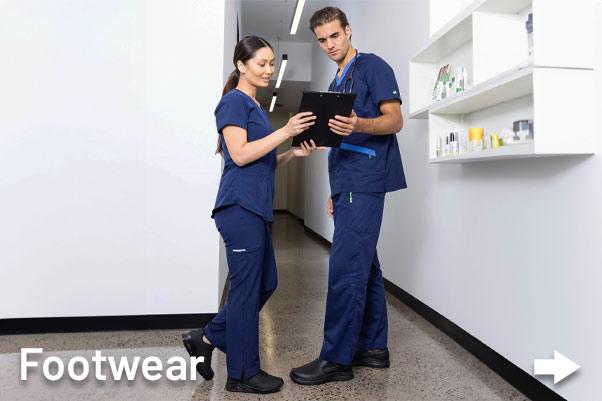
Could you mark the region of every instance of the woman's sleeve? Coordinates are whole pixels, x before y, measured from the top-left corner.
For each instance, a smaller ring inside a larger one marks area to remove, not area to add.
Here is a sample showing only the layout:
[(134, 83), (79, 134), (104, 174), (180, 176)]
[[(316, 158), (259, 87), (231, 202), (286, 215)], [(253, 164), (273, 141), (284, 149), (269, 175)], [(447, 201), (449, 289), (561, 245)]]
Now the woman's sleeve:
[(222, 98), (215, 111), (216, 124), (218, 132), (221, 134), (224, 127), (231, 125), (237, 126), (246, 130), (248, 123), (249, 111), (245, 100), (238, 96), (227, 96), (227, 95)]

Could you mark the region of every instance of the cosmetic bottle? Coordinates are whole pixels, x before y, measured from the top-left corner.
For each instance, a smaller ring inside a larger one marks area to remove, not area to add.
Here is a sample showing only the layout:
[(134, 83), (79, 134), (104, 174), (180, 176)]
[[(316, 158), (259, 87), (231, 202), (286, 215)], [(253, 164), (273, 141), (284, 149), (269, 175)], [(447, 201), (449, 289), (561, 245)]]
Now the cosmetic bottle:
[(471, 152), (475, 152), (482, 151), (483, 147), (484, 129), (478, 127), (469, 128), (469, 146)]
[(520, 141), (524, 141), (528, 138), (530, 134), (529, 127), (529, 120), (519, 120), (513, 122), (513, 130), (516, 136), (520, 137)]
[(533, 13), (529, 13), (527, 21), (525, 23), (526, 28), (527, 32), (528, 44), (528, 55), (531, 56), (533, 55)]
[(458, 133), (456, 132), (452, 132), (450, 133), (451, 141), (451, 150), (452, 154), (457, 155), (459, 154), (459, 142)]
[(459, 150), (459, 154), (463, 154), (467, 152), (468, 150), (468, 138), (467, 131), (460, 131), (462, 132), (458, 132)]

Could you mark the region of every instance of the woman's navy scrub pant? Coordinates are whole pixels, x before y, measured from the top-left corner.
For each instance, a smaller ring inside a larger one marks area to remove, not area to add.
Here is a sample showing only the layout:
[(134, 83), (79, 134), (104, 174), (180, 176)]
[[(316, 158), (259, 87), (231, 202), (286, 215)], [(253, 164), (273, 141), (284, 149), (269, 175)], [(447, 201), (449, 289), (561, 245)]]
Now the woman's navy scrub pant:
[(224, 307), (204, 329), (205, 334), (211, 343), (226, 354), (228, 376), (239, 380), (249, 378), (260, 372), (260, 364), (258, 351), (259, 323), (259, 311), (277, 287), (277, 273), (271, 235), (263, 218), (237, 205), (233, 205), (217, 211), (214, 216), (216, 225), (225, 243), (230, 277), (230, 286), (227, 303)]
[(334, 220), (335, 227), (329, 266), (328, 290), (324, 330), (324, 339), (320, 358), (327, 361), (344, 365), (351, 365), (356, 350), (387, 348), (387, 313), (383, 278), (376, 250), (383, 214), (385, 193), (356, 193), (344, 192), (333, 196)]

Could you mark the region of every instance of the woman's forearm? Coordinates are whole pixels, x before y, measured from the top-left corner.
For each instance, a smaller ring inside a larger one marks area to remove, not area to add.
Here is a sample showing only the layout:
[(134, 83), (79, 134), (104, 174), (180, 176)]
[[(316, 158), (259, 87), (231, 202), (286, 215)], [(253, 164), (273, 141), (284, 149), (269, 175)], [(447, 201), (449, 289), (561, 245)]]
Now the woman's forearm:
[[(236, 149), (236, 151), (230, 153), (233, 160), (239, 167), (246, 165), (255, 161), (266, 155), (288, 139), (290, 134), (283, 128), (275, 131), (271, 134), (265, 137), (255, 141), (247, 142), (242, 143), (240, 146), (230, 146), (228, 143), (229, 133), (225, 132), (227, 145), (229, 149)], [(231, 139), (238, 140), (235, 133)]]

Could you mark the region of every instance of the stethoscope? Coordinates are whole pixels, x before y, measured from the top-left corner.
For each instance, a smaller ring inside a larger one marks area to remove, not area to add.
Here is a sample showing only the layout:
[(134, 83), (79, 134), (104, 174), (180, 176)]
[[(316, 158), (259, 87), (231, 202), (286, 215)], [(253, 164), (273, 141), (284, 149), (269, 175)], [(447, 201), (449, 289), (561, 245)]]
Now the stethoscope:
[[(353, 75), (359, 53), (357, 49), (355, 49), (355, 55), (353, 59), (351, 60), (352, 66), (351, 64), (351, 69), (343, 85), (342, 92), (339, 92), (344, 94), (347, 93), (351, 94), (353, 89), (354, 83)], [(335, 73), (335, 78), (333, 82), (334, 83), (333, 87), (336, 87), (337, 78), (338, 70), (336, 75)], [(347, 85), (350, 80), (351, 82), (351, 86), (350, 84), (349, 92), (347, 92)]]
[[(376, 157), (376, 151), (372, 149), (365, 147), (349, 144), (345, 142), (341, 142), (340, 149), (342, 149), (366, 155), (370, 158)], [(343, 86), (342, 92), (343, 94), (348, 93), (350, 94), (352, 93), (354, 82), (353, 75), (359, 53), (357, 49), (354, 57), (351, 62), (353, 63), (350, 68), (351, 68)], [(347, 85), (349, 81), (352, 81), (348, 92), (347, 91)], [(336, 82), (337, 76), (335, 73), (334, 87), (337, 87)]]

